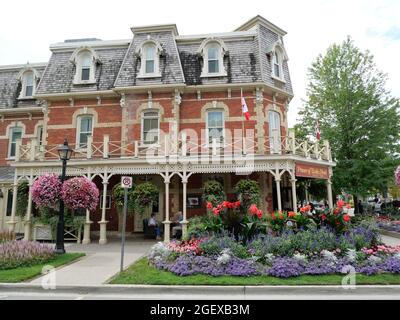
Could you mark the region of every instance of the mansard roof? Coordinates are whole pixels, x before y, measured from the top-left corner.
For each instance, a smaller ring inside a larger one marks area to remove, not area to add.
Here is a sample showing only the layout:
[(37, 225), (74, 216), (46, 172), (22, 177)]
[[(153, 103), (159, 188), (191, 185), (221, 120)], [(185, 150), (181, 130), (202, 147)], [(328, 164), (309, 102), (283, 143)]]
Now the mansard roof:
[[(83, 92), (90, 92), (97, 91), (112, 90), (113, 86), (130, 42), (129, 40), (103, 41), (97, 39), (84, 41), (69, 41), (55, 44), (50, 46), (52, 53), (48, 66), (36, 92), (37, 95), (42, 95), (60, 93)], [(89, 48), (96, 53), (96, 60), (97, 65), (95, 75), (96, 82), (92, 84), (77, 85), (72, 83), (75, 75), (75, 65), (71, 59), (79, 48)]]
[(22, 87), (21, 82), (21, 74), (26, 70), (34, 70), (36, 77), (41, 77), (46, 67), (46, 63), (34, 63), (30, 64), (29, 63), (25, 64), (15, 65), (0, 66), (0, 108), (8, 108), (27, 107), (36, 106), (35, 99), (18, 99)]
[[(175, 24), (132, 27), (133, 40), (118, 40), (104, 41), (97, 39), (85, 39), (69, 40), (49, 46), (52, 54), (36, 91), (36, 97), (44, 97), (56, 94), (93, 93), (100, 91), (122, 91), (128, 88), (169, 85), (185, 86), (263, 83), (270, 87), (275, 88), (292, 96), (292, 87), (286, 58), (283, 65), (284, 82), (272, 77), (272, 54), (277, 42), (284, 50), (283, 37), (286, 32), (262, 17), (256, 16), (232, 32), (210, 34), (188, 35), (179, 35)], [(223, 61), (226, 76), (214, 77), (201, 77), (202, 71), (203, 58), (199, 49), (209, 39), (216, 39), (224, 45), (224, 56)], [(95, 53), (96, 62), (95, 83), (81, 84), (74, 84), (75, 66), (73, 57), (78, 53), (80, 48), (86, 48)], [(160, 76), (150, 77), (140, 77), (140, 47), (149, 40), (157, 44), (160, 54), (159, 64)], [(10, 80), (2, 79), (0, 74), (0, 107), (9, 107), (15, 105), (17, 94), (16, 81), (10, 71), (4, 77)]]

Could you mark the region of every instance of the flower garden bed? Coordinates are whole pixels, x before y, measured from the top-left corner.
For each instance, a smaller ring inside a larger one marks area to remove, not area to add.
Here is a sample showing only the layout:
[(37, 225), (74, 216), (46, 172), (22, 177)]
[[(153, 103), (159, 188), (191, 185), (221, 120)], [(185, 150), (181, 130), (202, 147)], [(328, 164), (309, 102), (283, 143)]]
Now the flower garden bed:
[(81, 253), (71, 253), (59, 255), (55, 254), (52, 246), (35, 242), (21, 241), (11, 240), (0, 243), (0, 282), (8, 283), (21, 282), (32, 278), (41, 274), (42, 269), (45, 265), (49, 265), (56, 267), (69, 263), (85, 255)]
[(210, 211), (208, 216), (194, 222), (189, 230), (190, 240), (179, 242), (174, 241), (168, 244), (159, 243), (152, 247), (148, 255), (148, 263), (156, 269), (184, 278), (189, 276), (228, 277), (269, 277), (285, 279), (303, 276), (343, 276), (351, 271), (363, 276), (384, 275), (400, 276), (400, 246), (394, 247), (386, 246), (381, 243), (379, 230), (374, 222), (362, 221), (352, 225), (351, 219), (344, 212), (345, 203), (340, 202), (335, 210), (323, 212), (320, 217), (310, 213), (310, 207), (301, 208), (300, 213), (288, 212), (276, 212), (269, 218), (265, 218), (260, 210), (254, 205), (249, 205), (247, 216), (239, 201), (231, 202), (224, 201), (221, 205), (214, 207), (210, 202), (207, 206)]
[[(339, 274), (325, 275), (305, 275), (297, 277), (287, 278), (280, 278), (269, 276), (251, 276), (247, 277), (231, 276), (219, 276), (217, 277), (201, 274), (182, 277), (167, 271), (160, 270), (150, 265), (147, 257), (137, 261), (124, 271), (111, 280), (109, 284), (162, 285), (207, 285), (228, 286), (232, 285), (255, 286), (263, 286), (267, 285), (271, 286), (286, 285), (341, 285), (342, 283), (343, 275)], [(356, 275), (356, 285), (400, 285), (400, 278), (399, 274), (383, 273), (370, 276), (359, 274)]]

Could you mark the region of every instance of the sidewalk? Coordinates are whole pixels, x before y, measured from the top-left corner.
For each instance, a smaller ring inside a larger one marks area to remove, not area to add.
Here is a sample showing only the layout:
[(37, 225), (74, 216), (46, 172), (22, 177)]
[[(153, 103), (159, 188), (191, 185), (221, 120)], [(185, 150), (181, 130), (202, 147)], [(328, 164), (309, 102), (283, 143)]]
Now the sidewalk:
[[(97, 286), (101, 285), (110, 278), (120, 271), (120, 254), (121, 246), (119, 241), (115, 239), (111, 242), (105, 245), (100, 245), (95, 243), (87, 245), (81, 245), (75, 244), (66, 246), (66, 252), (83, 252), (87, 255), (78, 261), (70, 265), (63, 267), (56, 271), (56, 280), (57, 286)], [(155, 241), (146, 241), (135, 240), (131, 241), (127, 241), (125, 246), (124, 267), (128, 266), (146, 254)], [(40, 285), (42, 282), (42, 276), (29, 283)]]

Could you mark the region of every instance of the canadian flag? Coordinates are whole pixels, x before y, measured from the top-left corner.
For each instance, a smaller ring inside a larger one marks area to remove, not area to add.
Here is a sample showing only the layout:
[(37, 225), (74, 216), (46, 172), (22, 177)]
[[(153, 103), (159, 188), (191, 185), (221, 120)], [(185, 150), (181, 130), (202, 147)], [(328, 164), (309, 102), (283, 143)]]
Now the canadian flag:
[(250, 113), (249, 113), (247, 105), (245, 100), (242, 94), (241, 96), (241, 102), (242, 108), (242, 112), (244, 115), (246, 119), (246, 120), (250, 120)]
[(315, 125), (315, 129), (316, 139), (319, 141), (321, 137), (319, 123), (318, 119), (317, 118)]

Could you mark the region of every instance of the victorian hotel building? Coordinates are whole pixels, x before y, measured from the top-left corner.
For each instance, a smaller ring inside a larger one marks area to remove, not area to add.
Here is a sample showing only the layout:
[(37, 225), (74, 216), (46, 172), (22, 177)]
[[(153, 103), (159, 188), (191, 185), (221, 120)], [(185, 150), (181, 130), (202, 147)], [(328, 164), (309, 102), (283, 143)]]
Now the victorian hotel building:
[[(176, 25), (156, 25), (132, 28), (133, 39), (104, 41), (97, 39), (67, 40), (50, 46), (51, 56), (49, 62), (0, 66), (0, 230), (13, 230), (28, 239), (34, 238), (35, 208), (29, 195), (26, 213), (17, 215), (18, 185), (26, 181), (30, 186), (38, 176), (48, 173), (61, 174), (61, 163), (56, 150), (66, 137), (74, 153), (68, 164), (67, 176), (85, 176), (95, 182), (101, 193), (99, 206), (95, 212), (87, 212), (83, 235), (83, 243), (98, 241), (103, 245), (111, 235), (120, 231), (121, 224), (112, 196), (112, 188), (121, 181), (121, 176), (133, 176), (135, 185), (149, 180), (159, 188), (159, 203), (153, 206), (157, 219), (165, 224), (165, 240), (169, 241), (171, 217), (180, 210), (183, 215), (183, 234), (187, 231), (188, 218), (207, 213), (201, 197), (203, 184), (211, 178), (221, 182), (229, 199), (234, 197), (233, 187), (239, 180), (248, 177), (259, 182), (262, 192), (261, 206), (264, 212), (287, 209), (292, 210), (297, 207), (296, 183), (300, 178), (325, 179), (328, 193), (328, 203), (332, 207), (331, 175), (333, 164), (328, 141), (299, 141), (288, 128), (287, 114), (293, 94), (288, 65), (288, 55), (284, 43), (285, 31), (258, 15), (232, 32), (194, 35), (179, 35)], [(127, 230), (133, 232), (143, 232), (142, 217), (134, 215), (128, 217)], [(246, 102), (250, 115), (248, 120), (242, 115), (241, 95)]]

